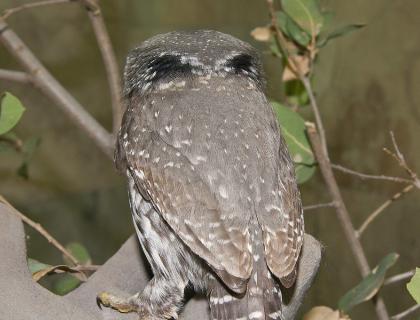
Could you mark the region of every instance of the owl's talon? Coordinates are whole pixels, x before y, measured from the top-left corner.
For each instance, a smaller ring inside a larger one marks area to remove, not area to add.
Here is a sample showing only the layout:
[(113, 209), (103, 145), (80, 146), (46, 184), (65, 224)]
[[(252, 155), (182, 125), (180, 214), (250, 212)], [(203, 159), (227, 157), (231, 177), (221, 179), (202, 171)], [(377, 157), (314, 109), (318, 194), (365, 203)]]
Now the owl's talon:
[(132, 299), (122, 298), (114, 295), (107, 292), (102, 292), (98, 294), (96, 300), (98, 305), (102, 310), (102, 306), (114, 309), (122, 313), (125, 313), (138, 312), (138, 306), (134, 304), (131, 300)]

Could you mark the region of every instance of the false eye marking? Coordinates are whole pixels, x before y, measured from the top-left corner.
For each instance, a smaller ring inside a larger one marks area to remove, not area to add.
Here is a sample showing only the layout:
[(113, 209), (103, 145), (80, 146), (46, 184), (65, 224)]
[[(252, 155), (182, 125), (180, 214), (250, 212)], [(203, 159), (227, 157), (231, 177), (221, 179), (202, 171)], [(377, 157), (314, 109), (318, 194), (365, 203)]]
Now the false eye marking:
[(151, 59), (147, 66), (146, 71), (144, 77), (144, 81), (157, 83), (156, 82), (165, 78), (173, 78), (174, 76), (178, 76), (182, 74), (187, 74), (192, 72), (192, 67), (190, 64), (182, 62), (180, 57), (176, 55), (167, 54)]
[(251, 55), (242, 53), (243, 54), (240, 54), (236, 55), (228, 60), (227, 61), (225, 65), (228, 69), (232, 70), (234, 73), (239, 74), (243, 74), (252, 78), (256, 80), (259, 78), (258, 69), (255, 64), (254, 58)]

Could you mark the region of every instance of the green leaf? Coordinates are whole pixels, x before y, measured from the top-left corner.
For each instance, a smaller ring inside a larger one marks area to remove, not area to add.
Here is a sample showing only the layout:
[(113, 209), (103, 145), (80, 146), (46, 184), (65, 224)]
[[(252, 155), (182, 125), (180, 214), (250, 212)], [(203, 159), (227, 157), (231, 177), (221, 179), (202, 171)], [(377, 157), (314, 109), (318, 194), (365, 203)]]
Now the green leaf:
[(47, 269), (51, 267), (51, 265), (45, 264), (34, 259), (30, 258), (27, 259), (29, 269), (32, 275), (42, 270)]
[(59, 295), (64, 295), (68, 293), (78, 287), (81, 282), (80, 280), (71, 275), (67, 274), (65, 274), (56, 281), (54, 282), (53, 287), (53, 292)]
[(416, 268), (415, 274), (414, 275), (411, 279), (409, 283), (407, 283), (407, 288), (409, 292), (414, 299), (417, 303), (418, 304), (420, 304), (420, 268)]
[(343, 36), (364, 27), (366, 25), (364, 24), (353, 24), (349, 25), (343, 26), (339, 28), (325, 36), (321, 37), (320, 38), (317, 42), (317, 48), (321, 48), (327, 45), (329, 41), (335, 38)]
[(339, 301), (338, 305), (339, 309), (346, 313), (355, 306), (374, 297), (381, 287), (383, 283), (385, 276), (387, 270), (394, 265), (397, 260), (399, 255), (395, 253), (391, 253), (381, 260), (377, 267), (368, 275), (355, 287), (346, 293)]
[(277, 11), (277, 18), (278, 24), (281, 30), (287, 37), (288, 38), (305, 47), (309, 44), (311, 39), (309, 35), (301, 28), (295, 23), (293, 19), (291, 19), (288, 15), (281, 11)]
[(7, 92), (2, 95), (0, 105), (0, 135), (4, 134), (11, 130), (19, 121), (25, 109), (18, 98)]
[(325, 31), (329, 28), (332, 23), (333, 19), (335, 15), (336, 14), (332, 11), (324, 11), (323, 13), (322, 11), (323, 19), (323, 24), (321, 32)]
[(295, 169), (297, 180), (299, 184), (306, 182), (311, 177), (315, 171), (315, 159), (308, 139), (306, 133), (306, 128), (304, 119), (300, 115), (289, 108), (277, 102), (271, 102), (280, 124), (283, 136), (286, 142), (292, 158), (295, 163)]
[[(76, 242), (74, 242), (67, 245), (66, 248), (81, 264), (91, 264), (91, 258), (89, 254), (87, 249), (80, 243)], [(63, 258), (66, 263), (71, 265), (73, 263), (72, 262), (68, 260), (68, 258), (64, 256)]]
[(269, 47), (271, 54), (278, 58), (282, 58), (282, 55), (279, 48), (274, 36), (272, 36), (270, 42)]
[(285, 12), (304, 30), (311, 36), (317, 36), (321, 30), (323, 23), (323, 16), (319, 6), (318, 0), (282, 0), (282, 6)]
[(309, 102), (309, 97), (306, 90), (301, 81), (296, 79), (297, 80), (293, 80), (285, 82), (285, 92), (289, 103), (294, 106), (304, 106), (308, 104)]

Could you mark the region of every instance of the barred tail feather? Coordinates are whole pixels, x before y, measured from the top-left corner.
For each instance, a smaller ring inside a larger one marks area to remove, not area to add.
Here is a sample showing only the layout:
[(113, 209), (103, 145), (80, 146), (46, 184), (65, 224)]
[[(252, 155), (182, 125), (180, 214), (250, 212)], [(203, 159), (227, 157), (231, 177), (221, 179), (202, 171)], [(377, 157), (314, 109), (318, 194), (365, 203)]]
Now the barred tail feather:
[(282, 298), (279, 286), (271, 276), (267, 277), (269, 271), (266, 269), (264, 274), (259, 270), (255, 270), (249, 281), (247, 291), (243, 297), (239, 297), (233, 296), (234, 293), (229, 292), (218, 280), (214, 279), (209, 296), (211, 320), (282, 320)]
[(252, 273), (248, 283), (246, 293), (241, 297), (234, 296), (234, 292), (229, 292), (217, 279), (213, 278), (210, 282), (210, 294), (209, 298), (211, 318), (213, 320), (283, 320), (282, 313), (282, 296), (280, 286), (276, 279), (272, 275), (267, 266), (264, 257), (260, 234), (257, 230), (254, 235), (256, 239), (253, 243), (254, 260)]

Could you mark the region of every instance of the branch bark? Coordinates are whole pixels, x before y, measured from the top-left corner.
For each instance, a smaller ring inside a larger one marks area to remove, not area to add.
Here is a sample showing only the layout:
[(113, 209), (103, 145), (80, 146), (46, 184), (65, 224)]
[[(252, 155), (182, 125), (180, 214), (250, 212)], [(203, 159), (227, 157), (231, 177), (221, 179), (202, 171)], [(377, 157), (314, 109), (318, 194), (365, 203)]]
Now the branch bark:
[[(147, 268), (144, 263), (144, 258), (140, 253), (140, 248), (134, 235), (119, 250), (84, 283), (78, 288), (67, 295), (62, 297), (55, 295), (33, 281), (27, 266), (24, 229), (21, 220), (11, 212), (9, 207), (0, 203), (0, 289), (0, 309), (2, 313), (2, 318), (18, 320), (36, 319), (51, 320), (61, 319), (72, 320), (98, 320), (102, 319), (113, 320), (139, 319), (135, 314), (121, 314), (107, 308), (100, 310), (96, 303), (96, 295), (103, 290), (129, 296), (141, 290), (151, 278)], [(321, 246), (312, 236), (305, 235), (304, 244), (298, 270), (297, 282), (294, 289), (287, 292), (288, 302), (284, 307), (285, 320), (290, 320), (294, 318), (306, 292), (310, 286), (317, 272), (321, 258)], [(180, 318), (186, 320), (209, 320), (208, 304), (204, 297), (196, 297), (188, 302)]]
[(100, 147), (102, 151), (110, 157), (112, 157), (113, 143), (112, 137), (85, 109), (47, 70), (24, 43), (12, 29), (8, 25), (4, 20), (0, 18), (0, 40), (8, 50), (20, 63), (31, 77), (34, 84), (72, 119), (79, 127), (84, 132)]
[[(364, 277), (369, 274), (370, 268), (364, 251), (360, 241), (357, 236), (337, 183), (329, 160), (326, 156), (322, 144), (315, 126), (312, 124), (307, 124), (307, 131), (323, 177), (333, 201), (334, 201), (338, 219), (344, 231), (347, 241), (354, 256), (361, 275)], [(379, 319), (384, 320), (389, 319), (385, 305), (382, 299), (378, 297), (375, 304), (376, 311)]]

